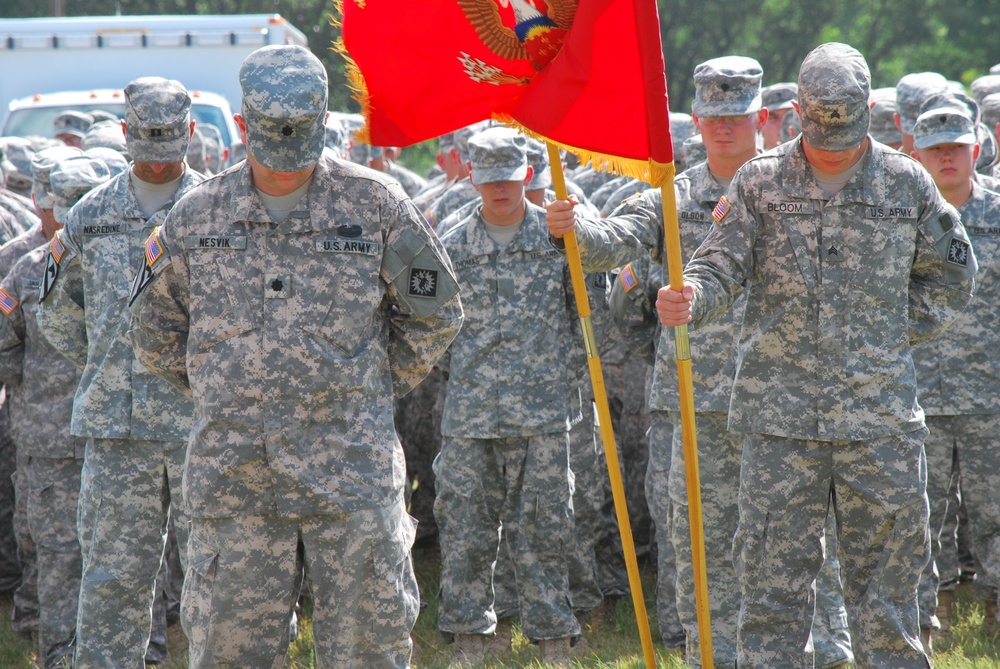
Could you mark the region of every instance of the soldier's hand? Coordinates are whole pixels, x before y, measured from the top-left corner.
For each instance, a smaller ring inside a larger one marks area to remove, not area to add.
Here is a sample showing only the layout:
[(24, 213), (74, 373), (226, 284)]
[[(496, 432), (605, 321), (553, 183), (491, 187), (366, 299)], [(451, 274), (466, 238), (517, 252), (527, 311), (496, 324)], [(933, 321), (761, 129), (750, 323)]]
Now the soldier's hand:
[(576, 224), (575, 207), (579, 202), (575, 195), (570, 194), (568, 200), (556, 200), (546, 205), (546, 220), (550, 234), (557, 239), (561, 238), (573, 230)]
[(672, 327), (688, 324), (691, 320), (692, 314), (691, 306), (694, 294), (693, 288), (685, 283), (681, 292), (674, 291), (669, 285), (660, 288), (657, 294), (656, 308), (662, 325)]

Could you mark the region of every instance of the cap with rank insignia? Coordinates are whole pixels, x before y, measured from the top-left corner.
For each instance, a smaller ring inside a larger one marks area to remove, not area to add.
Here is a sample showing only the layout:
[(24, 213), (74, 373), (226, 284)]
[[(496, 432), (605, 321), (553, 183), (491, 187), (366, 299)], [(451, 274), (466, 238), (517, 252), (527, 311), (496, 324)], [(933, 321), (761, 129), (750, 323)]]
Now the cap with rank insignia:
[(870, 128), (870, 72), (867, 64), (860, 52), (846, 44), (831, 42), (819, 46), (807, 55), (800, 66), (798, 100), (803, 139), (812, 147), (822, 151), (840, 152), (858, 147), (864, 142)]
[(703, 118), (710, 117), (747, 115), (758, 111), (762, 107), (761, 87), (762, 69), (758, 61), (752, 58), (737, 56), (727, 56), (709, 60), (697, 65), (694, 71), (695, 99), (692, 105), (692, 115)]
[(943, 144), (954, 144), (973, 145), (977, 143), (976, 129), (973, 121), (967, 114), (965, 109), (958, 107), (942, 107), (927, 111), (919, 116), (914, 126), (914, 147), (918, 149), (924, 149)]
[(126, 130), (126, 144), (132, 160), (144, 162), (181, 162), (186, 155), (190, 134), (190, 119), (191, 97), (180, 82), (159, 77), (143, 77), (130, 82), (124, 89), (126, 108), (125, 118)]
[(318, 58), (307, 49), (296, 45), (270, 45), (254, 51), (244, 61), (238, 74), (243, 94), (242, 115), (246, 125), (248, 151), (256, 161), (268, 169), (280, 172), (293, 172), (306, 169), (318, 161), (326, 144), (325, 120), (327, 115), (328, 81), (326, 70)]

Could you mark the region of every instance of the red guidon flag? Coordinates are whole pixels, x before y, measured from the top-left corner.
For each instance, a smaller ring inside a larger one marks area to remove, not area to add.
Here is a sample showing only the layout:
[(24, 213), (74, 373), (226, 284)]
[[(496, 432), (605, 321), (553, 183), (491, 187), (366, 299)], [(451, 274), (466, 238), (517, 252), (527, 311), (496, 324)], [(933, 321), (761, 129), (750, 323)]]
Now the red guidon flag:
[(405, 146), (429, 139), (490, 117), (516, 125), (534, 135), (568, 149), (597, 168), (637, 177), (656, 187), (669, 177), (667, 167), (673, 160), (669, 131), (667, 98), (656, 0), (341, 0), (343, 43), (337, 46), (348, 58), (348, 74), (367, 120), (361, 139), (375, 146)]

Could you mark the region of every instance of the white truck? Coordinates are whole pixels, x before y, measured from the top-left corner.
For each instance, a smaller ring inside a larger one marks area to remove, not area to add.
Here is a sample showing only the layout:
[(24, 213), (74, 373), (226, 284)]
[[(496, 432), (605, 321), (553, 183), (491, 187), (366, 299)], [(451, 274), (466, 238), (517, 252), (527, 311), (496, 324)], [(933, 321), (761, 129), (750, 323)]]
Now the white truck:
[[(123, 117), (124, 109), (120, 91), (129, 81), (142, 76), (159, 76), (180, 81), (194, 96), (196, 120), (220, 125), (228, 144), (238, 142), (229, 109), (239, 110), (241, 94), (237, 73), (246, 55), (270, 43), (308, 45), (305, 35), (277, 14), (252, 14), (248, 15), (173, 15), (0, 19), (0, 109), (5, 112), (0, 135), (51, 134), (51, 120), (63, 109), (104, 109)], [(228, 105), (221, 105), (217, 96), (224, 98)]]

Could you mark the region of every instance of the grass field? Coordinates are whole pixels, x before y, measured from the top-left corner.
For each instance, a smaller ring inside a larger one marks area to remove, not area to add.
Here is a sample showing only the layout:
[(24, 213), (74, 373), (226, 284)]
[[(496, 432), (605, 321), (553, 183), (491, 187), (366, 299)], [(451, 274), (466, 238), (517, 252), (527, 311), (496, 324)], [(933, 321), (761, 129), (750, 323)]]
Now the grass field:
[[(972, 598), (971, 588), (962, 588), (955, 605), (955, 628), (951, 643), (933, 654), (932, 662), (935, 669), (1000, 669), (1000, 639), (987, 637), (980, 629), (983, 611), (981, 605)], [(641, 669), (645, 667), (640, 640), (631, 602), (621, 601), (612, 615), (604, 617), (600, 625), (586, 629), (587, 650), (577, 656), (574, 667), (615, 669)], [(443, 643), (436, 629), (436, 600), (439, 558), (435, 548), (415, 549), (414, 556), (422, 594), (427, 604), (420, 616), (413, 634), (418, 646), (413, 663), (414, 669), (446, 669), (450, 656), (449, 647)], [(9, 624), (10, 598), (0, 601), (0, 669), (30, 669), (32, 665), (31, 645), (13, 635)], [(538, 661), (536, 648), (527, 642), (515, 625), (514, 648), (510, 656), (486, 664), (491, 669), (503, 667), (541, 669), (545, 666)], [(310, 623), (306, 619), (300, 627), (300, 635), (289, 651), (288, 669), (316, 669), (310, 652), (312, 640)], [(685, 665), (681, 651), (668, 650), (656, 644), (658, 669), (682, 669)], [(644, 565), (643, 576), (648, 613), (656, 615), (653, 603), (652, 570)], [(173, 658), (161, 669), (187, 669), (187, 661)], [(650, 621), (654, 642), (658, 641), (655, 619)]]

